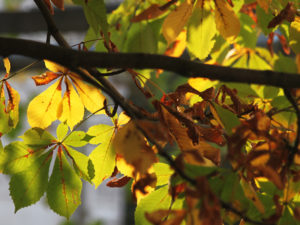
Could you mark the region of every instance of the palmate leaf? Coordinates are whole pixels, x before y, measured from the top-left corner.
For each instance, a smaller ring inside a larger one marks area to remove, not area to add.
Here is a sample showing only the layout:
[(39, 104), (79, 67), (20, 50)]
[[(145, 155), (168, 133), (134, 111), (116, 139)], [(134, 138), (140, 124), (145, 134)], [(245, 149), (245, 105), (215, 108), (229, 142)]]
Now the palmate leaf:
[(69, 218), (80, 204), (81, 204), (81, 200), (80, 196), (82, 187), (82, 183), (79, 177), (69, 164), (61, 148), (59, 148), (55, 162), (54, 168), (48, 184), (47, 193), (48, 204), (52, 210), (62, 216)]
[(38, 201), (43, 195), (47, 187), (48, 181), (48, 176), (49, 168), (52, 156), (52, 152), (50, 152), (41, 156), (37, 159), (25, 170), (21, 172), (17, 173), (13, 175), (10, 181), (10, 194), (14, 202), (15, 208), (15, 212), (22, 208), (30, 205)]
[(68, 126), (66, 126), (68, 125), (64, 123), (60, 123), (57, 127), (56, 132), (58, 141), (62, 141), (64, 139), (67, 134), (69, 130)]

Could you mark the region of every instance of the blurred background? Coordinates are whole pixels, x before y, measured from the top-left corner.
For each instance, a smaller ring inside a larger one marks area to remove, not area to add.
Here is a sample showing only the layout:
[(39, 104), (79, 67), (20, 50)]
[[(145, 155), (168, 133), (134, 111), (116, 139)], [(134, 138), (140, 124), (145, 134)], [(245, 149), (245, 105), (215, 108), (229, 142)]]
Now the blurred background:
[[(119, 225), (132, 224), (133, 211), (130, 194), (126, 189), (116, 188), (109, 188), (102, 184), (96, 189), (91, 185), (83, 182), (82, 199), (82, 204), (76, 211), (69, 221), (54, 213), (48, 206), (44, 197), (37, 203), (31, 206), (21, 209), (15, 215), (13, 202), (9, 195), (9, 176), (0, 174), (0, 214), (1, 220), (0, 224), (11, 225), (32, 225), (37, 224), (52, 225)], [(32, 0), (0, 0), (0, 36), (7, 36), (46, 42), (47, 27), (40, 13)], [(20, 93), (21, 97), (20, 114), (21, 114), (20, 123), (16, 130), (5, 136), (1, 139), (4, 145), (17, 140), (20, 135), (29, 128), (26, 117), (26, 112), (28, 103), (34, 96), (42, 91), (45, 87), (40, 88), (35, 86), (31, 76), (41, 74), (45, 69), (43, 63), (39, 62), (34, 64), (29, 70), (20, 73), (10, 80), (10, 84)], [(82, 9), (71, 4), (71, 1), (65, 0), (65, 12), (55, 10), (54, 18), (57, 23), (58, 27), (70, 45), (78, 44), (83, 40), (88, 27)], [(14, 56), (9, 58), (12, 65), (11, 73), (15, 72), (34, 62), (33, 59), (18, 56)], [(121, 0), (110, 0), (105, 2), (107, 3), (107, 10), (111, 11), (119, 5)], [(120, 82), (119, 89), (123, 94), (128, 95), (128, 90), (125, 85)], [(103, 118), (97, 118), (88, 122), (91, 124), (94, 122), (108, 122)], [(1, 77), (5, 75), (5, 71), (1, 60), (0, 73)], [(85, 149), (85, 153), (87, 156), (92, 149)], [(55, 40), (51, 39), (51, 44), (56, 44)], [(80, 128), (84, 130), (84, 127)]]

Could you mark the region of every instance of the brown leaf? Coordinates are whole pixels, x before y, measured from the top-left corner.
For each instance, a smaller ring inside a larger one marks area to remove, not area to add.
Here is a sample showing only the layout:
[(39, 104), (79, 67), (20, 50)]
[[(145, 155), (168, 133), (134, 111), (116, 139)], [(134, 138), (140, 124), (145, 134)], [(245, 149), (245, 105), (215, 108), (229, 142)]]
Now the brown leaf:
[(154, 190), (155, 186), (156, 188), (157, 178), (155, 174), (155, 173), (149, 173), (145, 174), (140, 177), (138, 176), (137, 180), (132, 183), (132, 191), (134, 199), (138, 202), (144, 197)]
[(135, 16), (131, 19), (131, 22), (139, 22), (145, 20), (153, 19), (158, 17), (163, 14), (166, 10), (162, 10), (158, 4), (154, 4), (139, 14)]
[(281, 12), (271, 20), (268, 25), (268, 28), (271, 28), (276, 27), (276, 26), (281, 24), (285, 20), (289, 21), (290, 22), (294, 21), (296, 12), (296, 10), (293, 2), (288, 2), (286, 6), (283, 10), (279, 11)]
[(145, 215), (148, 221), (155, 225), (180, 225), (185, 217), (186, 213), (186, 210), (158, 210), (150, 213), (146, 212)]
[(111, 187), (122, 187), (126, 185), (132, 178), (130, 177), (124, 176), (120, 178), (114, 178), (111, 180), (107, 182), (106, 186)]

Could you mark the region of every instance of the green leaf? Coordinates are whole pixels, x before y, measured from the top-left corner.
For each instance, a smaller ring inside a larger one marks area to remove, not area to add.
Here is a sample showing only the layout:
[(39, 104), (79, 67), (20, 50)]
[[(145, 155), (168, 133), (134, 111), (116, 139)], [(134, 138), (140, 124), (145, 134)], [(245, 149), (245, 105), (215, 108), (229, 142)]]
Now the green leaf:
[(71, 159), (73, 164), (73, 166), (77, 174), (84, 179), (90, 182), (91, 182), (91, 179), (89, 175), (88, 166), (92, 166), (90, 165), (89, 164), (89, 157), (83, 154), (78, 151), (66, 146), (66, 148), (68, 155)]
[(62, 142), (66, 145), (69, 145), (75, 147), (80, 147), (85, 146), (88, 142), (84, 139), (86, 135), (86, 133), (82, 131), (74, 131), (70, 133), (70, 135)]
[[(165, 209), (170, 209), (172, 199), (168, 192), (168, 185), (166, 185), (152, 192), (148, 195), (140, 200), (140, 201), (137, 206), (135, 213), (135, 225), (150, 225), (153, 224), (149, 222), (145, 217), (145, 213), (148, 212), (152, 212), (156, 210)], [(183, 200), (179, 199), (173, 203), (172, 208), (173, 209), (182, 209), (183, 205)]]
[(108, 27), (107, 17), (106, 12), (106, 7), (104, 1), (105, 0), (89, 0), (88, 2), (83, 4), (84, 11), (87, 21), (94, 31), (95, 34), (97, 34), (101, 31), (103, 32), (104, 38), (107, 44), (109, 42)]
[(241, 124), (238, 118), (235, 114), (228, 110), (216, 104), (213, 104), (217, 113), (219, 116), (223, 124), (225, 129), (228, 134), (232, 134), (232, 129)]
[(283, 214), (278, 223), (278, 225), (297, 225), (299, 224), (296, 219), (295, 219), (291, 213), (291, 211), (290, 207), (286, 206), (284, 210)]
[(57, 155), (55, 162), (54, 168), (48, 184), (47, 193), (48, 204), (52, 210), (62, 216), (69, 218), (80, 204), (81, 204), (81, 200), (80, 195), (81, 195), (82, 183), (80, 179), (73, 169), (70, 166), (64, 154), (61, 149), (59, 149)]
[(19, 173), (14, 174), (11, 179), (9, 184), (10, 188), (10, 194), (14, 202), (15, 208), (15, 212), (22, 208), (30, 205), (38, 201), (43, 195), (47, 187), (48, 181), (48, 176), (49, 168), (52, 156), (52, 152), (45, 154), (41, 156), (32, 163), (26, 170)]
[(26, 169), (34, 160), (36, 156), (34, 151), (24, 144), (24, 142), (18, 141), (17, 142), (13, 142), (8, 145), (3, 149), (1, 149), (0, 154), (0, 171), (5, 174), (14, 174), (22, 171)]
[(154, 169), (157, 179), (156, 187), (157, 186), (159, 186), (164, 185), (169, 183), (169, 180), (171, 176), (174, 172), (170, 167), (168, 164), (164, 163), (156, 163), (153, 165)]
[(256, 30), (252, 28), (252, 25), (254, 25), (254, 21), (248, 15), (241, 13), (240, 12), (239, 16), (241, 24), (241, 29), (239, 34), (236, 40), (236, 42), (242, 46), (249, 48), (255, 49), (257, 40), (257, 35)]
[(93, 179), (92, 180), (95, 185), (96, 188), (101, 184), (103, 180), (109, 177), (113, 173), (115, 166), (116, 155), (115, 151), (112, 147), (111, 138), (110, 139), (96, 147), (89, 156), (89, 157), (94, 165), (95, 175)]
[(199, 6), (195, 7), (194, 11), (190, 20), (187, 31), (187, 47), (190, 53), (194, 56), (200, 59), (204, 59), (208, 56), (212, 49), (215, 43), (215, 39), (213, 39), (216, 33), (216, 29), (214, 15), (211, 13), (209, 3), (204, 2), (204, 7), (202, 8)]
[(57, 139), (58, 141), (62, 141), (65, 137), (67, 134), (69, 130), (68, 125), (65, 123), (60, 123), (57, 127), (56, 134), (57, 132)]
[(114, 133), (114, 128), (111, 126), (103, 124), (98, 124), (100, 125), (97, 125), (90, 127), (88, 131), (87, 130), (87, 135), (94, 136), (89, 142), (91, 144), (97, 144), (102, 143), (111, 138), (113, 131)]
[(290, 57), (285, 56), (281, 53), (279, 53), (279, 56), (277, 60), (275, 61), (274, 66), (274, 70), (279, 72), (292, 73), (297, 73), (297, 66), (295, 62), (295, 59)]
[(267, 28), (269, 23), (273, 18), (273, 14), (272, 16), (271, 11), (270, 9), (268, 15), (258, 4), (256, 7), (257, 22), (259, 26), (263, 32), (266, 36), (274, 30), (274, 28)]
[(146, 22), (143, 22), (139, 23), (133, 23), (129, 31), (128, 32), (127, 40), (125, 44), (124, 51), (129, 52), (150, 53), (156, 53), (157, 51), (157, 44), (158, 40), (157, 38), (155, 26), (155, 22), (150, 23)]
[(43, 129), (39, 128), (35, 127), (37, 128), (32, 128), (26, 131), (23, 136), (19, 137), (23, 139), (25, 144), (29, 146), (30, 148), (37, 149), (46, 148), (56, 140), (49, 132)]

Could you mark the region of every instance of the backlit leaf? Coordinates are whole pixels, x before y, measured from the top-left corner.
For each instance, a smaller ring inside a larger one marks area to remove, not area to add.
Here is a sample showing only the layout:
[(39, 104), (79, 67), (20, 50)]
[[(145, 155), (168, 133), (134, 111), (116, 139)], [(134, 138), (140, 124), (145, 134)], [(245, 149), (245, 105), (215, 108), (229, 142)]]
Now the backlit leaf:
[(138, 129), (133, 121), (131, 121), (123, 127), (119, 129), (113, 142), (113, 145), (116, 150), (117, 154), (122, 155), (127, 163), (133, 166), (136, 172), (143, 174), (147, 173), (147, 171), (153, 164), (157, 160), (154, 151), (147, 145), (144, 137)]
[(62, 141), (65, 137), (67, 134), (69, 129), (67, 125), (68, 124), (62, 123), (60, 123), (57, 127), (56, 134), (57, 132), (57, 137), (58, 141)]
[(88, 181), (91, 182), (91, 179), (89, 174), (88, 167), (92, 165), (89, 165), (89, 157), (78, 151), (73, 149), (68, 146), (66, 146), (66, 150), (68, 154), (68, 155), (71, 159), (73, 164), (73, 166), (78, 175), (79, 176)]
[(87, 132), (88, 135), (93, 136), (95, 136), (88, 142), (91, 144), (97, 144), (102, 143), (106, 141), (111, 138), (114, 128), (111, 126), (103, 124), (98, 124), (100, 125), (95, 125), (89, 128), (89, 129)]
[(23, 139), (25, 144), (31, 148), (34, 149), (39, 149), (48, 147), (55, 139), (48, 131), (35, 127), (37, 128), (32, 128), (26, 131), (23, 136), (19, 137)]
[(9, 144), (3, 149), (1, 149), (0, 156), (0, 171), (5, 174), (14, 174), (20, 172), (24, 170), (32, 163), (35, 158), (35, 152), (27, 146), (23, 142), (19, 141), (15, 142), (13, 142)]
[(240, 31), (240, 23), (238, 18), (231, 7), (228, 3), (227, 1), (221, 0), (215, 0), (215, 21), (217, 29), (220, 33), (227, 41), (231, 42), (236, 38)]
[(213, 48), (215, 41), (213, 38), (215, 36), (216, 32), (214, 17), (211, 11), (210, 3), (207, 1), (198, 1), (196, 6), (194, 10), (188, 26), (187, 39), (187, 46), (190, 53), (194, 56), (200, 59), (205, 59)]
[(62, 74), (60, 75), (66, 74), (69, 70), (66, 68), (60, 65), (48, 60), (44, 60), (44, 63), (47, 69), (55, 73)]
[(185, 0), (184, 2), (168, 15), (164, 22), (162, 26), (162, 32), (169, 45), (174, 41), (182, 30), (192, 14), (193, 4), (191, 0)]
[(61, 100), (61, 79), (60, 79), (39, 95), (34, 98), (29, 104), (27, 112), (28, 121), (31, 127), (36, 127), (45, 128), (52, 124), (51, 123), (57, 119), (57, 115), (59, 104)]
[(295, 53), (300, 53), (300, 17), (296, 17), (294, 21), (291, 23), (290, 28), (290, 39), (289, 44), (292, 49)]
[(164, 10), (162, 10), (158, 4), (154, 4), (152, 5), (137, 15), (132, 18), (131, 21), (132, 22), (139, 22), (143, 20), (146, 20), (153, 19), (161, 15), (166, 11)]
[(155, 163), (154, 165), (154, 169), (157, 179), (156, 185), (159, 186), (163, 185), (168, 184), (171, 176), (174, 172), (170, 167), (168, 164), (162, 163)]
[[(85, 83), (80, 79), (73, 76), (71, 76), (71, 78), (74, 84), (82, 102), (86, 109), (92, 113), (93, 113), (102, 108), (103, 108), (104, 104), (105, 97), (98, 88), (95, 87)], [(104, 110), (101, 111), (96, 114), (104, 113)]]
[(6, 73), (9, 74), (10, 72), (11, 66), (10, 62), (8, 58), (4, 58), (3, 60), (4, 66), (6, 70)]
[(95, 175), (92, 181), (95, 185), (96, 189), (102, 182), (102, 181), (109, 177), (110, 177), (113, 172), (115, 167), (116, 155), (115, 151), (112, 147), (112, 139), (113, 131), (111, 128), (110, 132), (110, 136), (109, 134), (106, 135), (107, 139), (105, 142), (99, 145), (93, 150), (89, 156), (94, 165), (95, 173)]
[(37, 86), (44, 85), (49, 83), (57, 78), (61, 76), (60, 74), (51, 72), (47, 72), (41, 75), (33, 76), (32, 78)]
[(82, 119), (84, 115), (84, 106), (81, 101), (81, 100), (70, 81), (67, 79), (65, 79), (66, 88), (66, 92), (64, 94), (62, 101), (62, 112), (59, 118), (61, 122), (65, 122), (66, 120), (66, 124), (70, 127), (71, 131), (75, 125), (79, 123)]
[(15, 208), (15, 212), (22, 208), (30, 205), (38, 201), (43, 195), (46, 190), (48, 182), (48, 176), (49, 168), (52, 156), (52, 152), (50, 152), (41, 156), (37, 159), (25, 170), (21, 172), (17, 173), (13, 175), (10, 181), (10, 194), (14, 202)]
[(86, 135), (87, 134), (83, 131), (73, 131), (73, 132), (69, 134), (69, 136), (65, 139), (63, 143), (66, 145), (72, 146), (75, 147), (80, 147), (85, 146), (88, 142), (85, 140), (84, 139)]
[(82, 183), (80, 179), (73, 169), (70, 166), (64, 154), (61, 149), (59, 149), (57, 155), (54, 166), (52, 174), (50, 178), (47, 190), (47, 195), (48, 203), (51, 209), (55, 212), (62, 216), (69, 218), (80, 204), (81, 204), (81, 200), (80, 195), (81, 195)]

